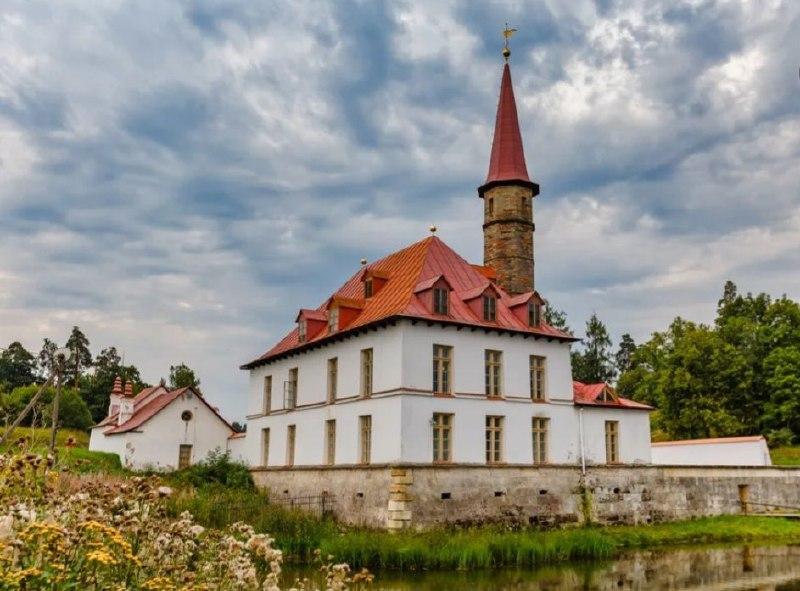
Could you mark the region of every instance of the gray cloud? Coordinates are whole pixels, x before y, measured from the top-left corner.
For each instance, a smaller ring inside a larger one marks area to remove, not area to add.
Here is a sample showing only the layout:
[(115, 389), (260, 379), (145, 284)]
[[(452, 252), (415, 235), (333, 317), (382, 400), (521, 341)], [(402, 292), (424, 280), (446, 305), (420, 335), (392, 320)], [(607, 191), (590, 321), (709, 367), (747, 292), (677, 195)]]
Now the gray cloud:
[(63, 340), (73, 323), (87, 330), (95, 350), (116, 343), (152, 382), (167, 373), (170, 364), (184, 360), (199, 371), (208, 396), (231, 416), (242, 416), (245, 378), (236, 366), (261, 352), (288, 329), (297, 307), (316, 305), (347, 277), (363, 255), (372, 260), (425, 235), (430, 222), (438, 223), (441, 237), (471, 260), (481, 260), (480, 203), (474, 190), (485, 176), (500, 72), (498, 31), (507, 19), (521, 30), (513, 40), (512, 68), (530, 171), (543, 187), (537, 202), (537, 282), (546, 296), (568, 311), (575, 329), (594, 310), (618, 333), (628, 331), (642, 339), (677, 315), (709, 320), (724, 279), (733, 278), (745, 289), (800, 296), (800, 191), (799, 10), (792, 2), (492, 2), (313, 3), (151, 2), (99, 6), (76, 2), (8, 1), (0, 13), (0, 341), (20, 339), (36, 350), (44, 336)]

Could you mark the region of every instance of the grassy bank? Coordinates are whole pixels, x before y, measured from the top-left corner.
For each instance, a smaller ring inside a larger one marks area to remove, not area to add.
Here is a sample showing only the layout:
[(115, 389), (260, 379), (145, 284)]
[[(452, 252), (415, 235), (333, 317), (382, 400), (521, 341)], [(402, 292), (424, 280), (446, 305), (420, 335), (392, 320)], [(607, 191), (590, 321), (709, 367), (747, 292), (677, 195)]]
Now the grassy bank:
[(800, 447), (779, 447), (771, 450), (770, 452), (772, 461), (774, 465), (789, 466), (800, 466)]
[(202, 525), (219, 528), (236, 521), (244, 521), (276, 538), (276, 545), (281, 548), (295, 561), (308, 562), (317, 548), (354, 567), (410, 570), (431, 569), (471, 569), (500, 567), (526, 567), (580, 560), (608, 559), (625, 550), (684, 545), (749, 542), (800, 542), (800, 522), (761, 517), (728, 516), (649, 526), (592, 527), (550, 531), (525, 530), (509, 531), (489, 527), (460, 530), (441, 529), (422, 532), (391, 533), (353, 528), (342, 529), (332, 520), (322, 520), (303, 512), (287, 510), (270, 504), (267, 495), (253, 491), (212, 488), (180, 493), (170, 500), (171, 511), (176, 514), (188, 509)]

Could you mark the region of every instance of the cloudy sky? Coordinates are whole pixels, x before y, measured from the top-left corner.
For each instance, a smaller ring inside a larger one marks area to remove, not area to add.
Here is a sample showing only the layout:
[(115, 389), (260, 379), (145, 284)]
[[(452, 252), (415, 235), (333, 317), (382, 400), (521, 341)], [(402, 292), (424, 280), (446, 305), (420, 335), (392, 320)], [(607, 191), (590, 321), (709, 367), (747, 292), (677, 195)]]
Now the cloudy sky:
[(800, 3), (791, 0), (740, 2), (672, 1), (380, 2), (52, 1), (4, 0), (0, 6), (0, 346), (17, 339), (37, 352), (45, 335), (62, 342), (73, 324), (82, 326), (96, 351), (114, 343), (150, 382), (167, 375), (170, 363), (185, 362), (197, 370), (207, 396), (232, 418), (242, 418), (246, 377), (237, 366), (261, 353), (289, 328), (299, 307), (315, 307), (366, 258), (372, 260), (425, 236), (430, 223), (438, 224), (440, 237), (473, 262), (482, 259), (481, 208), (475, 189), (485, 178), (502, 61), (500, 30), (506, 20), (520, 30), (513, 40), (512, 68), (529, 170), (543, 188), (536, 204), (537, 288), (563, 310), (577, 330), (595, 310), (616, 336), (629, 331), (640, 341), (678, 315), (708, 322), (725, 279), (734, 279), (742, 289), (800, 296)]

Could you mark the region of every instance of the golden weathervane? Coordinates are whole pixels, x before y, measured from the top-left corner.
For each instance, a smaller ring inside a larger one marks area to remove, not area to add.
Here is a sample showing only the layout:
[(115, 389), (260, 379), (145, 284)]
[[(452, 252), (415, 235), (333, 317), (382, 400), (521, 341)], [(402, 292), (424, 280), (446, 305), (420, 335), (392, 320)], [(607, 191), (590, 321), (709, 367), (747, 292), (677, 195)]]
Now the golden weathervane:
[(506, 62), (507, 62), (511, 54), (509, 46), (509, 40), (517, 30), (516, 28), (509, 28), (508, 23), (506, 23), (503, 32), (502, 32), (505, 40), (504, 47), (502, 53), (504, 57)]

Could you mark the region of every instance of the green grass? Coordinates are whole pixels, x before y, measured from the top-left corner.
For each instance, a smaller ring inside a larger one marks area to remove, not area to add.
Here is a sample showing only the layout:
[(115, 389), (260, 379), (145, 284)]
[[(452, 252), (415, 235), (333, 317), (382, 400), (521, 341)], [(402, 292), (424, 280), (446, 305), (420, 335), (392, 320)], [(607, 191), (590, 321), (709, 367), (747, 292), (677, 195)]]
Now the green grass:
[[(10, 447), (16, 446), (16, 443), (21, 437), (26, 439), (25, 447), (38, 450), (48, 448), (50, 442), (51, 432), (49, 428), (17, 427), (10, 435), (4, 447), (0, 451), (4, 451)], [(56, 447), (64, 447), (70, 438), (74, 439), (75, 447), (88, 448), (89, 438), (89, 433), (84, 431), (68, 429), (62, 429), (57, 432)], [(5, 433), (6, 428), (0, 426), (0, 435)]]
[(774, 465), (789, 466), (800, 466), (800, 446), (796, 447), (781, 447), (775, 448), (770, 451), (772, 461)]
[(533, 530), (512, 532), (483, 527), (460, 531), (438, 530), (416, 533), (406, 532), (395, 534), (355, 531), (324, 540), (320, 547), (324, 554), (330, 554), (354, 567), (412, 570), (433, 569), (471, 569), (505, 567), (531, 567), (569, 561), (607, 559), (615, 556), (624, 550), (665, 546), (751, 542), (800, 542), (800, 523), (773, 518), (728, 516), (650, 526), (596, 527), (543, 532)]

